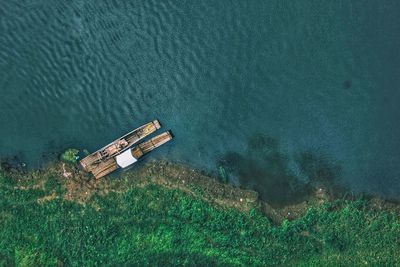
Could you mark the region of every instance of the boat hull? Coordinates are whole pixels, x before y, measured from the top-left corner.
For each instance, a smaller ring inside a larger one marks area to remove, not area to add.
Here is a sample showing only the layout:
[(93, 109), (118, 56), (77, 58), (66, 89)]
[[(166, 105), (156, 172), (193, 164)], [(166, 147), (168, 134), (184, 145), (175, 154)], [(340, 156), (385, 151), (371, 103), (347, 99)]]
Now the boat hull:
[(128, 149), (132, 146), (140, 141), (147, 136), (151, 134), (157, 130), (161, 128), (161, 126), (158, 120), (153, 121), (143, 125), (121, 137), (93, 153), (82, 159), (80, 162), (81, 165), (85, 170), (90, 172), (93, 168), (97, 168), (98, 165), (104, 163)]
[[(156, 148), (168, 142), (174, 138), (169, 130), (156, 136), (144, 142), (137, 145), (130, 149), (133, 157), (137, 160)], [(120, 168), (117, 162), (116, 157), (113, 157), (96, 165), (92, 170), (91, 168), (91, 172), (95, 177), (97, 179), (103, 177)], [(127, 165), (123, 167), (128, 167)]]

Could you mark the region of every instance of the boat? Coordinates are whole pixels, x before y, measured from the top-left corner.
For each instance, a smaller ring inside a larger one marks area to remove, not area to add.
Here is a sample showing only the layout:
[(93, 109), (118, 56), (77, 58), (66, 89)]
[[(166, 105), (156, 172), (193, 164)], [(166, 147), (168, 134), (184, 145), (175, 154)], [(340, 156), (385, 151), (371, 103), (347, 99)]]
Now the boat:
[(82, 159), (80, 163), (84, 170), (90, 172), (93, 168), (97, 168), (97, 165), (110, 159), (120, 154), (125, 151), (144, 138), (157, 130), (161, 128), (161, 126), (158, 120), (153, 120), (153, 121), (143, 125), (130, 132), (119, 138), (114, 141)]
[(142, 143), (140, 143), (132, 148), (128, 149), (121, 153), (115, 156), (101, 162), (89, 171), (95, 176), (96, 179), (103, 177), (120, 168), (126, 168), (130, 166), (136, 162), (142, 157), (151, 151), (173, 139), (173, 135), (170, 131), (166, 131)]

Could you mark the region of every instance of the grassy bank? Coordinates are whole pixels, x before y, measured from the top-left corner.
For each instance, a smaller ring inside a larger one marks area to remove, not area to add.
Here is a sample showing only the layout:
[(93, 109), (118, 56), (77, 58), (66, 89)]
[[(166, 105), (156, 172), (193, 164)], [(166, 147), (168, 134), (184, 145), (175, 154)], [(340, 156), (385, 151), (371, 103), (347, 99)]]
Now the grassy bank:
[[(125, 173), (119, 179), (111, 178), (95, 181), (69, 165), (56, 164), (44, 170), (23, 174), (18, 172), (0, 172), (0, 265), (40, 266), (71, 265), (77, 266), (108, 265), (214, 265), (231, 266), (266, 265), (331, 266), (400, 265), (400, 218), (394, 205), (392, 209), (378, 209), (378, 205), (366, 200), (349, 201), (339, 200), (310, 202), (303, 215), (293, 220), (286, 220), (280, 216), (278, 211), (259, 202), (255, 192), (237, 189), (228, 185), (220, 184), (192, 170), (168, 164), (154, 164), (146, 166), (135, 172)], [(269, 213), (276, 218), (265, 216)]]

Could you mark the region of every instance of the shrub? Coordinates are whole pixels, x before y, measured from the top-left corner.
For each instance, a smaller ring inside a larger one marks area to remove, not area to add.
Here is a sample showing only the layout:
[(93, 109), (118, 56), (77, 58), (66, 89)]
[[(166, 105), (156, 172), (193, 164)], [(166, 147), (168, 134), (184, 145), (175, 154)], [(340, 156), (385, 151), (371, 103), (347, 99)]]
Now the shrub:
[(79, 150), (75, 149), (67, 149), (61, 156), (61, 160), (66, 163), (75, 164), (79, 158), (78, 154), (79, 152)]

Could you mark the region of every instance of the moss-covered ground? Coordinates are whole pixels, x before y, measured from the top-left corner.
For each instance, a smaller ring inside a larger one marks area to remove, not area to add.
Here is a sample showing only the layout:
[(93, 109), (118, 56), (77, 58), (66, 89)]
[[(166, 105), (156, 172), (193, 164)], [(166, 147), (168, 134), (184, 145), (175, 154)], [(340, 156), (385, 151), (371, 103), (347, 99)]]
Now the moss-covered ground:
[(27, 173), (9, 172), (0, 171), (0, 266), (97, 266), (101, 265), (124, 266), (166, 266), (170, 265), (229, 266), (400, 266), (400, 219), (395, 206), (391, 209), (380, 209), (369, 200), (328, 200), (307, 207), (302, 216), (292, 220), (274, 220), (265, 215), (265, 207), (257, 201), (254, 192), (232, 188), (227, 185), (220, 185), (189, 170), (166, 166), (154, 168), (147, 167), (147, 171), (126, 173), (118, 177), (109, 177), (100, 181), (94, 181), (74, 168), (59, 164), (45, 170)]

